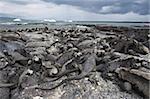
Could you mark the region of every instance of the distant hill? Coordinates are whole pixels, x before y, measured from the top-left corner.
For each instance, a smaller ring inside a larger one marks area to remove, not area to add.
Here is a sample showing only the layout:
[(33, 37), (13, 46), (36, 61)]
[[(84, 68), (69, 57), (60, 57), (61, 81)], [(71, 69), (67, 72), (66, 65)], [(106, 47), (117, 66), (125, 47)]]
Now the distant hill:
[(0, 17), (0, 22), (11, 22), (16, 18), (5, 17)]
[[(14, 17), (0, 17), (0, 23), (10, 22), (14, 22), (12, 21), (17, 18)], [(21, 22), (32, 22), (34, 20), (21, 19)]]

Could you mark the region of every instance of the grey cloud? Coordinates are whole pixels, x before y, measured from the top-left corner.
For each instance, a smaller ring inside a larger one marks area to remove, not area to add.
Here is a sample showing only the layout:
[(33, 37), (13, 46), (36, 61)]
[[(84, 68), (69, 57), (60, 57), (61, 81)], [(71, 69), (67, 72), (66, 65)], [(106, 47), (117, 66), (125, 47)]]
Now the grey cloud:
[[(133, 12), (141, 15), (145, 15), (150, 14), (149, 8), (149, 4), (150, 4), (149, 0), (42, 0), (40, 1), (54, 3), (58, 5), (63, 5), (61, 4), (76, 6), (83, 10), (90, 12), (102, 14), (124, 14), (129, 12)], [(37, 1), (35, 0), (0, 0), (2, 1), (14, 3), (18, 4), (23, 5), (31, 3), (35, 3)], [(36, 0), (39, 1), (41, 0)]]
[[(1, 1), (7, 2), (11, 3), (16, 4), (24, 5), (32, 3), (36, 3), (35, 1), (33, 2), (33, 0), (0, 0)], [(39, 0), (37, 0), (37, 1), (38, 1)]]
[(70, 20), (68, 19), (75, 20), (80, 20), (84, 21), (91, 20), (96, 21), (101, 20), (106, 21), (104, 20), (111, 21), (118, 21), (116, 20), (125, 21), (148, 21), (149, 16), (150, 17), (148, 10), (148, 1), (144, 0), (130, 0), (132, 1), (126, 0), (122, 1), (122, 0), (77, 0), (0, 0), (0, 17), (3, 16), (23, 18), (32, 19), (43, 19), (47, 18), (59, 20)]
[[(150, 14), (149, 7), (148, 9), (149, 5), (149, 1), (147, 0), (44, 0), (42, 1), (48, 2), (52, 2), (59, 5), (64, 4), (69, 5), (76, 6), (83, 10), (85, 10), (91, 12), (103, 14), (122, 14), (126, 13), (131, 12), (137, 13), (141, 15), (145, 15)], [(107, 10), (110, 6), (111, 10), (109, 11), (103, 12), (105, 11), (100, 11), (103, 10), (105, 8), (107, 8)]]

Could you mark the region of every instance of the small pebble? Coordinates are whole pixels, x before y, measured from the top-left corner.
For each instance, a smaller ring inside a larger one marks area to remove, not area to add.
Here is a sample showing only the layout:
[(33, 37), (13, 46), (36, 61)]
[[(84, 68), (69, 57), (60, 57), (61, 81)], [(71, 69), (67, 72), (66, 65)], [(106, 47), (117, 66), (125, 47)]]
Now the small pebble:
[(113, 76), (112, 73), (108, 73), (108, 76), (111, 77)]
[(29, 70), (27, 70), (29, 74), (33, 74), (33, 70), (27, 69)]
[(91, 87), (92, 90), (96, 89), (94, 88), (96, 87)]
[(34, 99), (44, 99), (44, 98), (39, 96), (35, 96), (35, 97), (32, 98)]
[(38, 62), (40, 60), (39, 57), (35, 56), (33, 58), (34, 61)]
[(58, 69), (55, 67), (53, 67), (51, 71), (51, 74), (57, 74), (58, 73)]
[(90, 79), (86, 77), (85, 80), (86, 80)]
[(131, 91), (132, 89), (132, 85), (128, 82), (124, 82), (124, 89), (127, 91)]

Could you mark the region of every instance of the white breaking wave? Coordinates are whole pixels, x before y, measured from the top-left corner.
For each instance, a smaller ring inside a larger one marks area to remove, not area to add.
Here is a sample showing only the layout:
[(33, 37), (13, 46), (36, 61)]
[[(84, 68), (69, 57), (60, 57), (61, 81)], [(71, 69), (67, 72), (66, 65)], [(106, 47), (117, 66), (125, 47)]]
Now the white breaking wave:
[(68, 20), (68, 22), (72, 23), (74, 21), (72, 20)]
[(7, 23), (0, 23), (0, 24), (5, 25), (13, 25), (17, 23), (9, 22), (5, 22)]
[(6, 22), (4, 23), (0, 23), (2, 25), (14, 25), (18, 24), (27, 25), (29, 23), (22, 23), (10, 22)]
[(56, 20), (52, 19), (45, 19), (42, 21), (47, 22), (56, 22)]
[(64, 22), (67, 22), (72, 23), (74, 21), (72, 20), (64, 20)]
[(20, 22), (22, 20), (17, 18), (12, 21), (16, 22)]

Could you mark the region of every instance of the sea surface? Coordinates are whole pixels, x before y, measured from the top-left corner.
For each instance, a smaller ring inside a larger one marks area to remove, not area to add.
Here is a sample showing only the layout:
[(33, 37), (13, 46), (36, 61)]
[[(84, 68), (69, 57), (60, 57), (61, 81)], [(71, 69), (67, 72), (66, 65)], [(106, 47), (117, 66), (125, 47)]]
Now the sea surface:
[(29, 28), (38, 27), (42, 27), (46, 26), (53, 27), (68, 26), (69, 25), (94, 25), (109, 26), (118, 26), (133, 27), (145, 27), (150, 26), (150, 22), (123, 22), (107, 21), (77, 21), (69, 22), (61, 21), (53, 22), (49, 22), (33, 21), (29, 21), (25, 20), (27, 21), (16, 22), (10, 21), (0, 21), (0, 29), (9, 29), (24, 28)]

